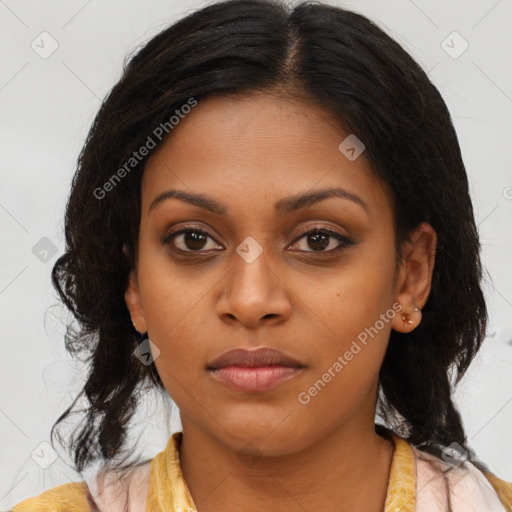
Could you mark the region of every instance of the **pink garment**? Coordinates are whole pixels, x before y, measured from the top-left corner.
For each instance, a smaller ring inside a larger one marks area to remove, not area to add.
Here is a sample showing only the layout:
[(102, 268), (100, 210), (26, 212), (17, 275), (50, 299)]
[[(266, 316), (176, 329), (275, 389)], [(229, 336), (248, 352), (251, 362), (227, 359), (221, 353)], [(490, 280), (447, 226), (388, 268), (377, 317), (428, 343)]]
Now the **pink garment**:
[(416, 512), (508, 512), (502, 503), (493, 487), (482, 472), (471, 463), (467, 461), (457, 467), (451, 467), (445, 461), (419, 450), (411, 445), (415, 456), (416, 470)]

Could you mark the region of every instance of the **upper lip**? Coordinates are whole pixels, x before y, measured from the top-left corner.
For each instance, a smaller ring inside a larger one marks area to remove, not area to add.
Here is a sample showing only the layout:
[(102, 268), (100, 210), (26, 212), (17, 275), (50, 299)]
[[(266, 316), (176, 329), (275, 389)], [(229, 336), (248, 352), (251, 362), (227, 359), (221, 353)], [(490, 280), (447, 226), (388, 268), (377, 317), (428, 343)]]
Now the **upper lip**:
[(274, 365), (292, 367), (303, 367), (298, 361), (278, 350), (265, 347), (254, 350), (238, 349), (231, 350), (222, 354), (207, 365), (207, 369), (216, 369), (228, 366), (241, 366), (250, 367), (269, 366)]

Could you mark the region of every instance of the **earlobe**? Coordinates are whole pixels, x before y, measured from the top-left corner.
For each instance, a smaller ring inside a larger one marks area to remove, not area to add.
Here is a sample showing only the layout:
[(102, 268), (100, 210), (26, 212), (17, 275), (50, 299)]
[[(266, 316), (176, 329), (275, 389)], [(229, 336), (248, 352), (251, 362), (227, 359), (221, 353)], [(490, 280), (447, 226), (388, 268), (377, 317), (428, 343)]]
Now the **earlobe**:
[(131, 317), (133, 326), (138, 332), (142, 334), (147, 332), (147, 327), (144, 315), (140, 293), (135, 270), (132, 270), (129, 275), (128, 284), (124, 297), (128, 309)]
[(412, 309), (407, 309), (403, 308), (394, 318), (391, 323), (392, 328), (396, 331), (405, 333), (410, 332), (416, 328), (421, 322), (422, 318), (422, 314), (421, 309), (413, 305)]
[(399, 332), (409, 332), (418, 326), (422, 318), (421, 310), (427, 301), (431, 288), (437, 242), (437, 235), (434, 229), (427, 223), (422, 223), (412, 232), (410, 238), (402, 246), (404, 260), (400, 265), (397, 280), (396, 300), (401, 304), (403, 309), (393, 318), (392, 328)]

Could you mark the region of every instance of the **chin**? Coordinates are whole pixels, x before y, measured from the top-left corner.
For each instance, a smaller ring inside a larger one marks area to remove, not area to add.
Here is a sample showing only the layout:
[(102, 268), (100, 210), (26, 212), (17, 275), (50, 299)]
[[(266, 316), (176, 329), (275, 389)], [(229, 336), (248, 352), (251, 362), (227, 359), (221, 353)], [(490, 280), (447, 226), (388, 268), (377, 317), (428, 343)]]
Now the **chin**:
[(292, 420), (293, 414), (288, 413), (282, 416), (275, 415), (267, 417), (267, 421), (260, 415), (246, 415), (242, 421), (238, 418), (232, 422), (223, 421), (223, 427), (216, 428), (218, 437), (233, 450), (242, 454), (257, 456), (273, 456), (288, 455), (304, 449), (311, 443), (312, 433)]

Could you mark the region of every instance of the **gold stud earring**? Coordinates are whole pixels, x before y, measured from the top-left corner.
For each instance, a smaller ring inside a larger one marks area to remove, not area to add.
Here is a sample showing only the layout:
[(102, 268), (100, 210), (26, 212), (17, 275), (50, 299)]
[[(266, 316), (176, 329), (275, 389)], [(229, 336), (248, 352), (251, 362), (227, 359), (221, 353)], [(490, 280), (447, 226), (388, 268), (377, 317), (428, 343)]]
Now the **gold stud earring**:
[[(409, 319), (409, 314), (407, 313), (401, 315), (404, 323), (404, 327), (407, 328), (408, 328), (408, 324), (414, 324), (414, 322), (413, 321)], [(413, 311), (416, 312), (420, 311), (416, 306), (415, 308), (414, 306)]]
[(402, 320), (405, 322), (403, 323), (407, 322), (409, 324), (413, 324), (414, 322), (410, 320), (406, 320), (406, 317), (403, 313), (402, 315)]

